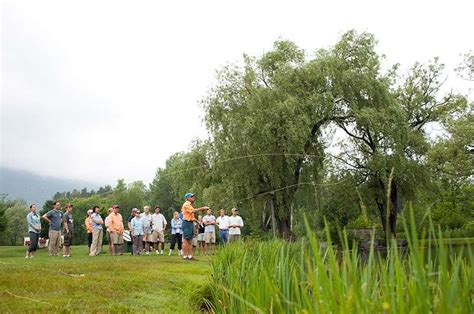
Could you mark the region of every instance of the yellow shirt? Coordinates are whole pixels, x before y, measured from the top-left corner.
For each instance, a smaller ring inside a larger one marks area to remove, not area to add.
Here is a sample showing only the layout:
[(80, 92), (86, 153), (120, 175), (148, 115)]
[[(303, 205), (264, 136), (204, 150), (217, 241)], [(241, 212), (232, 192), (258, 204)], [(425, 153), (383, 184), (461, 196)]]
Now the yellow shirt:
[(183, 220), (189, 221), (193, 221), (195, 219), (193, 209), (194, 211), (194, 208), (191, 203), (190, 201), (186, 201), (183, 205), (181, 210), (183, 215)]
[(123, 220), (121, 214), (119, 213), (111, 213), (109, 216), (109, 231), (117, 233), (122, 234), (124, 230)]

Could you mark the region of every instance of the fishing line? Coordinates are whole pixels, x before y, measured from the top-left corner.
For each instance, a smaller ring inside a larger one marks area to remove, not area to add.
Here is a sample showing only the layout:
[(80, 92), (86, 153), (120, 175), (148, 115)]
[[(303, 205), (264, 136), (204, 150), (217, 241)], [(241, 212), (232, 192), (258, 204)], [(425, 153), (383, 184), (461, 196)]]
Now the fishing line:
[[(256, 157), (273, 156), (294, 156), (317, 157), (331, 157), (338, 160), (345, 161), (343, 158), (327, 153), (324, 155), (319, 155), (299, 153), (262, 153), (258, 154), (253, 154), (242, 156), (234, 157), (222, 160), (218, 160), (213, 163), (216, 164), (225, 163), (229, 162), (244, 159), (248, 159)], [(197, 170), (203, 168), (210, 167), (207, 165), (202, 165), (200, 166), (196, 166), (181, 170), (174, 171), (169, 173), (163, 174), (162, 177), (166, 177), (168, 176), (185, 172)]]
[(280, 188), (273, 190), (260, 193), (256, 195), (238, 200), (236, 203), (240, 203), (244, 201), (258, 197), (263, 195), (270, 194), (297, 186), (302, 185), (310, 185), (317, 186), (315, 185), (322, 186), (330, 186), (339, 184), (348, 180), (349, 179), (344, 179), (337, 182), (331, 183), (324, 183), (304, 182), (290, 185)]

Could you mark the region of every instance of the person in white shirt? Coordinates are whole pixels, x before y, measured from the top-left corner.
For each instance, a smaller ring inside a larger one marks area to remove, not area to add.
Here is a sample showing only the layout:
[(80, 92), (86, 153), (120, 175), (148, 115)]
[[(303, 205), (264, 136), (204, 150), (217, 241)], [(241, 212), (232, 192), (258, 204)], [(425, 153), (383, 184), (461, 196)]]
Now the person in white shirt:
[(220, 216), (217, 218), (216, 223), (217, 224), (219, 228), (219, 232), (220, 242), (224, 245), (228, 243), (229, 229), (229, 216), (225, 215), (225, 209), (221, 209), (220, 212)]
[(205, 236), (204, 234), (205, 242), (205, 250), (204, 248), (205, 253), (207, 253), (209, 249), (209, 244), (211, 244), (212, 248), (212, 255), (214, 255), (215, 251), (215, 244), (216, 238), (215, 231), (216, 219), (214, 215), (212, 215), (212, 209), (208, 208), (210, 209), (207, 209), (207, 213), (208, 214), (203, 217), (203, 222), (205, 226)]
[[(165, 217), (160, 212), (160, 208), (159, 206), (155, 206), (155, 212), (152, 216), (152, 242), (156, 251), (156, 254), (160, 254), (163, 255), (165, 238), (164, 240), (164, 233), (167, 225), (167, 221)], [(161, 243), (161, 251), (159, 251), (159, 247)]]
[(144, 232), (143, 241), (145, 244), (145, 251), (146, 255), (150, 255), (150, 248), (152, 241), (152, 216), (150, 213), (150, 207), (148, 206), (144, 206), (144, 212), (140, 215), (143, 220), (144, 228)]
[(241, 236), (241, 231), (240, 229), (244, 226), (242, 218), (238, 215), (238, 209), (233, 207), (232, 211), (232, 215), (229, 219), (229, 241), (232, 242), (239, 241)]
[(112, 212), (113, 210), (114, 209), (110, 208), (108, 210), (107, 216), (104, 221), (104, 224), (106, 228), (106, 238), (108, 242), (109, 250), (109, 252), (112, 256), (113, 254), (113, 244), (110, 238), (109, 220), (110, 220), (109, 216)]

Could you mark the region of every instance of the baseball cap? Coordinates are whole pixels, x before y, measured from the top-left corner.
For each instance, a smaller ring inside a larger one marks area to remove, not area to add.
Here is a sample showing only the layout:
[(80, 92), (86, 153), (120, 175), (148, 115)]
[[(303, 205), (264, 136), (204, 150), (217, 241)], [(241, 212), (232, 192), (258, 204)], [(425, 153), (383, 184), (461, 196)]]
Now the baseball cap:
[(184, 197), (186, 199), (190, 197), (193, 197), (195, 195), (192, 193), (186, 193)]

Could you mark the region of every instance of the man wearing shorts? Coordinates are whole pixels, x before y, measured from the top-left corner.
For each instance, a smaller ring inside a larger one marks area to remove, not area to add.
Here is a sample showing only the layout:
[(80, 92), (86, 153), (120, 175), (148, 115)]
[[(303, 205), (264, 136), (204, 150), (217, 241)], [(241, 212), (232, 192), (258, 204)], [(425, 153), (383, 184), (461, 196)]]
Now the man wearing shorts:
[(209, 207), (194, 208), (193, 205), (195, 198), (194, 194), (190, 193), (185, 193), (185, 202), (182, 207), (181, 211), (183, 216), (183, 224), (182, 222), (184, 244), (183, 245), (183, 259), (189, 259), (189, 260), (193, 259), (192, 253), (192, 249), (193, 227), (193, 221), (195, 220), (194, 213), (198, 211), (203, 211), (208, 209)]
[(41, 217), (49, 224), (49, 236), (48, 234), (49, 241), (49, 256), (57, 256), (60, 244), (61, 236), (61, 231), (60, 233), (62, 218), (62, 213), (60, 210), (61, 203), (56, 201), (52, 210), (49, 211)]
[[(132, 208), (131, 213), (128, 219), (127, 220), (128, 229), (131, 235), (132, 228), (131, 223), (131, 221), (134, 217), (135, 218), (136, 215), (135, 214), (138, 209), (136, 208)], [(134, 255), (133, 244), (133, 240), (127, 243), (128, 247), (128, 251), (132, 254), (130, 255)]]
[(244, 226), (242, 218), (238, 215), (238, 209), (233, 207), (232, 211), (232, 215), (229, 219), (229, 238), (230, 242), (236, 242), (240, 240), (241, 236), (241, 228)]
[(204, 236), (206, 245), (205, 246), (205, 251), (208, 255), (209, 253), (209, 245), (213, 246), (212, 247), (212, 255), (214, 255), (215, 251), (215, 246), (216, 236), (215, 231), (216, 219), (214, 215), (212, 215), (212, 209), (208, 208), (210, 209), (207, 209), (207, 215), (203, 217), (203, 221), (205, 226), (205, 234)]
[(73, 205), (71, 204), (66, 204), (65, 208), (65, 212), (62, 219), (63, 223), (63, 233), (64, 237), (63, 250), (63, 257), (70, 257), (70, 248), (72, 244), (73, 236), (73, 220), (72, 213)]
[[(159, 206), (155, 206), (155, 212), (152, 216), (152, 241), (157, 255), (159, 254), (163, 255), (164, 247), (164, 233), (166, 229), (167, 222), (165, 217), (160, 212), (160, 208)], [(160, 243), (161, 245), (161, 251), (159, 251), (160, 247)]]
[(113, 212), (108, 216), (110, 217), (109, 221), (110, 237), (113, 244), (113, 255), (123, 255), (122, 251), (123, 239), (123, 234), (124, 228), (122, 216), (119, 212), (119, 205), (112, 205)]
[(144, 230), (143, 241), (145, 244), (145, 249), (146, 255), (150, 255), (150, 247), (153, 239), (152, 238), (152, 216), (150, 213), (150, 207), (148, 206), (144, 206), (144, 211), (141, 215), (141, 219), (143, 220)]
[(198, 246), (198, 242), (199, 226), (197, 221), (195, 219), (193, 222), (193, 233), (192, 246), (192, 250), (194, 257), (196, 254), (196, 250)]
[(205, 254), (204, 250), (205, 248), (205, 237), (204, 239), (205, 233), (205, 226), (201, 215), (198, 215), (198, 220), (197, 222), (198, 226), (198, 230), (197, 243), (202, 256), (206, 255)]

